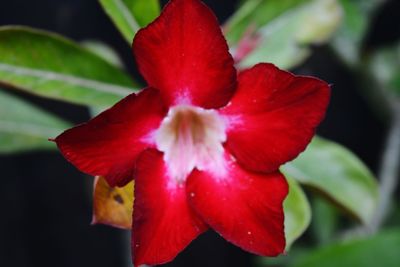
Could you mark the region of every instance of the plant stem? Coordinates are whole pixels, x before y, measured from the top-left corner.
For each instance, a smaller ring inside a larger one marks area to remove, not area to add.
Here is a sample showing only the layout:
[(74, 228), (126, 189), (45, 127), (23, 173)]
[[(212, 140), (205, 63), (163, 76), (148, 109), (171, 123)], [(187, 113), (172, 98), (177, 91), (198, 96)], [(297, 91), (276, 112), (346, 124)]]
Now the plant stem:
[(398, 183), (400, 159), (400, 103), (393, 103), (392, 108), (392, 123), (388, 133), (386, 142), (383, 153), (379, 172), (380, 184), (380, 193), (378, 206), (369, 226), (368, 227), (368, 232), (375, 233), (383, 223), (387, 215), (390, 208), (392, 199)]
[(131, 232), (129, 231), (123, 231), (122, 236), (122, 241), (124, 249), (123, 256), (124, 263), (123, 266), (127, 267), (131, 267), (133, 266), (132, 262), (131, 253)]

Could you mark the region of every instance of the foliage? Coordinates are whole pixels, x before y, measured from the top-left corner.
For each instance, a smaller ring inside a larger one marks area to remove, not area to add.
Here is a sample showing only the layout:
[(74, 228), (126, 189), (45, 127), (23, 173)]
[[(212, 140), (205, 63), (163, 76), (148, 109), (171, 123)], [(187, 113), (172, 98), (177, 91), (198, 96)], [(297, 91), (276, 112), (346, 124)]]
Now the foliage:
[(134, 201), (133, 195), (134, 185), (133, 181), (121, 188), (117, 187), (113, 188), (109, 186), (103, 177), (96, 177), (94, 184), (93, 215), (93, 224), (97, 224), (101, 223), (124, 229), (130, 229), (132, 224), (133, 201)]
[[(331, 35), (335, 32), (341, 21), (342, 15), (342, 8), (336, 0), (316, 0), (298, 1), (245, 1), (234, 16), (224, 26), (233, 54), (240, 58), (238, 65), (241, 68), (249, 67), (261, 61), (271, 62), (280, 67), (288, 69), (299, 65), (311, 54), (310, 45), (323, 43), (330, 39)], [(247, 43), (252, 42), (258, 45), (250, 50), (242, 60), (241, 56), (243, 47)]]
[(378, 187), (375, 178), (369, 169), (353, 154), (342, 146), (318, 137), (315, 137), (305, 152), (304, 152), (295, 160), (283, 166), (282, 171), (287, 175), (294, 178), (303, 184), (314, 188), (330, 199), (336, 204), (345, 209), (365, 224), (371, 219), (377, 206), (378, 196)]
[(40, 149), (53, 149), (54, 145), (47, 140), (50, 137), (55, 137), (68, 127), (70, 127), (70, 124), (55, 116), (31, 104), (3, 91), (0, 91), (0, 154), (25, 151), (27, 150)]
[(309, 254), (289, 265), (291, 267), (334, 267), (338, 266), (347, 267), (359, 266), (368, 267), (382, 266), (389, 267), (396, 267), (400, 261), (400, 254), (397, 252), (400, 245), (400, 229), (389, 229), (391, 230), (386, 230), (379, 234), (366, 238), (359, 238), (342, 242), (335, 243), (311, 252)]
[(5, 84), (13, 86), (30, 93), (45, 97), (82, 105), (90, 105), (103, 107), (112, 105), (121, 98), (132, 92), (134, 85), (129, 76), (121, 70), (105, 61), (101, 58), (75, 43), (55, 34), (23, 27), (8, 26), (0, 28), (0, 81)]
[(160, 10), (160, 5), (158, 0), (99, 0), (104, 10), (112, 20), (117, 28), (121, 33), (128, 43), (131, 44), (134, 36), (140, 28), (145, 26), (155, 18), (159, 14)]
[(289, 193), (284, 202), (285, 224), (286, 250), (288, 250), (294, 241), (302, 235), (309, 225), (311, 220), (311, 209), (308, 201), (305, 194), (302, 189), (300, 185), (293, 179), (286, 175), (289, 185)]

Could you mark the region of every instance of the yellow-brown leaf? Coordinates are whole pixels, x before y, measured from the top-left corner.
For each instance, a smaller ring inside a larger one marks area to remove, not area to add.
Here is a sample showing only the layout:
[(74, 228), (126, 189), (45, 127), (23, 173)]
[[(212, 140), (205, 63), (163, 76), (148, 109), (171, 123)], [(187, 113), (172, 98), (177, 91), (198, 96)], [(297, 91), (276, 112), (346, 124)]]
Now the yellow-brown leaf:
[(130, 229), (132, 224), (132, 218), (134, 194), (133, 192), (134, 188), (134, 183), (133, 181), (123, 187), (111, 188), (103, 177), (96, 177), (94, 184), (93, 216), (92, 224), (105, 224), (124, 229)]

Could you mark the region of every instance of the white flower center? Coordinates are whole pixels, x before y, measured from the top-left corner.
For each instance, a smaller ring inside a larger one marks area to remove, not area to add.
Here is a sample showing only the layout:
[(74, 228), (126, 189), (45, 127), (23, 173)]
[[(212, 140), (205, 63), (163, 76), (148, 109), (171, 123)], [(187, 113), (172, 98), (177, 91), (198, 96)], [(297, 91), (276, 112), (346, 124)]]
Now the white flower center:
[(206, 110), (201, 108), (188, 105), (179, 105), (171, 108), (158, 129), (155, 136), (158, 150), (164, 152), (164, 159), (168, 167), (169, 176), (174, 179), (179, 183), (184, 182), (186, 178), (194, 168), (201, 170), (208, 170), (220, 175), (225, 169), (223, 155), (224, 150), (222, 144), (226, 139), (225, 128), (226, 128), (224, 119), (214, 110)]

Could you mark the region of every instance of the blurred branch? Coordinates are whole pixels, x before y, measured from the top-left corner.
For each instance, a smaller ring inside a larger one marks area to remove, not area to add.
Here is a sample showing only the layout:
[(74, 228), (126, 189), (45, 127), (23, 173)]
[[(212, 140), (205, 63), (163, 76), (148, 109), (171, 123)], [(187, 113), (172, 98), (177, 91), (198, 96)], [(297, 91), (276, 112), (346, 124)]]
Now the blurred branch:
[(131, 252), (131, 231), (123, 231), (122, 236), (122, 242), (123, 248), (125, 248), (123, 253), (124, 267), (131, 267), (133, 266)]
[[(393, 197), (398, 184), (400, 165), (400, 101), (395, 91), (390, 88), (390, 83), (379, 78), (376, 74), (376, 70), (367, 67), (368, 70), (364, 72), (369, 77), (370, 84), (369, 93), (373, 96), (380, 99), (390, 118), (389, 130), (387, 134), (385, 143), (383, 148), (381, 161), (378, 175), (380, 183), (380, 193), (378, 205), (370, 223), (364, 229), (366, 233), (376, 233), (383, 224), (390, 210)], [(376, 61), (371, 61), (370, 64), (377, 64)], [(392, 68), (396, 68), (396, 66), (388, 65)]]
[(347, 66), (349, 71), (353, 73), (358, 79), (360, 87), (364, 89), (361, 95), (364, 96), (380, 118), (389, 125), (385, 143), (382, 149), (382, 157), (380, 163), (378, 174), (379, 182), (379, 201), (374, 213), (369, 223), (364, 226), (349, 230), (342, 233), (345, 239), (356, 236), (374, 234), (381, 228), (390, 210), (394, 193), (398, 184), (400, 165), (400, 101), (398, 97), (393, 91), (388, 89), (385, 83), (379, 82), (373, 70), (368, 66), (372, 64), (369, 57), (363, 57), (355, 66)]
[(387, 138), (382, 157), (379, 174), (380, 182), (380, 200), (374, 216), (368, 228), (369, 232), (375, 233), (383, 223), (390, 208), (392, 198), (397, 186), (399, 174), (400, 154), (400, 103), (393, 100), (392, 103), (392, 115), (393, 113), (392, 123), (388, 133)]

